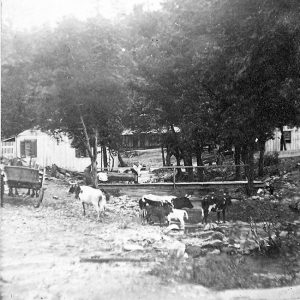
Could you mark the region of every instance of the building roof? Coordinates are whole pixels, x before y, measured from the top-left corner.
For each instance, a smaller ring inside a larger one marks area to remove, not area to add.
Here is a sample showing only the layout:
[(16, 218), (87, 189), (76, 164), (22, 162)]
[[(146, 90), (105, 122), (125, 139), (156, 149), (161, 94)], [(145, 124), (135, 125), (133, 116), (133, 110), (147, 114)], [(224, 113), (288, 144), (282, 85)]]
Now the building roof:
[(2, 140), (2, 142), (14, 142), (15, 140), (15, 136), (13, 136)]
[[(141, 132), (136, 130), (126, 129), (122, 132), (122, 135), (127, 135), (142, 134), (140, 133), (147, 134), (159, 134), (166, 133), (169, 131), (165, 128), (161, 128), (163, 129), (154, 129), (147, 131), (143, 131)], [(180, 128), (175, 126), (174, 128), (176, 133), (180, 132)]]

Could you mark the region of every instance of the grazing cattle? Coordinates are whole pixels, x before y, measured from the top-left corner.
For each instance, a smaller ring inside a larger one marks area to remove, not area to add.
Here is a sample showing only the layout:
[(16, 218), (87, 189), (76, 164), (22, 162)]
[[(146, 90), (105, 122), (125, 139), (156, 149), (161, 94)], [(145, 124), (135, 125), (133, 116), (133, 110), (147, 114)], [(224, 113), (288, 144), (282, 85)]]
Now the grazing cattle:
[(143, 201), (144, 205), (147, 203), (150, 205), (156, 206), (160, 206), (164, 203), (171, 203), (176, 209), (189, 208), (193, 208), (193, 206), (190, 200), (190, 196), (178, 197), (169, 195), (163, 196), (161, 196), (151, 194), (145, 195), (144, 195), (141, 200), (141, 204)]
[(203, 220), (206, 224), (208, 215), (211, 211), (213, 212), (217, 212), (218, 223), (219, 221), (220, 223), (220, 212), (222, 212), (223, 217), (223, 221), (225, 224), (225, 211), (231, 203), (231, 197), (225, 193), (222, 195), (211, 195), (205, 196), (203, 200), (202, 201), (202, 207), (204, 216)]
[(175, 209), (189, 208), (193, 208), (193, 206), (188, 196), (183, 196), (185, 197), (180, 197), (172, 199), (171, 202), (173, 205)]
[(85, 215), (85, 204), (91, 203), (94, 207), (97, 212), (97, 220), (101, 219), (100, 218), (100, 215), (103, 214), (106, 206), (106, 197), (105, 193), (98, 189), (93, 188), (89, 186), (79, 186), (78, 184), (74, 185), (72, 185), (69, 191), (69, 193), (75, 193), (75, 198), (77, 199), (79, 198), (82, 204), (83, 208), (83, 215)]
[(173, 209), (173, 210), (167, 217), (168, 223), (170, 226), (171, 220), (179, 220), (181, 225), (181, 228), (184, 229), (185, 225), (184, 219), (185, 217), (188, 221), (188, 215), (186, 211), (185, 210), (177, 209)]
[(139, 200), (140, 214), (141, 219), (143, 224), (147, 214), (146, 210), (146, 206), (160, 207), (164, 205), (165, 204), (169, 204), (176, 209), (189, 208), (193, 208), (193, 206), (188, 196), (181, 197), (171, 196), (172, 195), (161, 196), (150, 194), (146, 194), (148, 195), (143, 195), (141, 199)]
[(145, 208), (146, 213), (145, 217), (148, 223), (149, 223), (150, 220), (152, 216), (154, 216), (158, 218), (161, 226), (165, 223), (165, 219), (167, 215), (169, 215), (172, 211), (173, 210), (171, 204), (167, 203), (165, 203), (161, 206), (155, 206), (147, 205)]

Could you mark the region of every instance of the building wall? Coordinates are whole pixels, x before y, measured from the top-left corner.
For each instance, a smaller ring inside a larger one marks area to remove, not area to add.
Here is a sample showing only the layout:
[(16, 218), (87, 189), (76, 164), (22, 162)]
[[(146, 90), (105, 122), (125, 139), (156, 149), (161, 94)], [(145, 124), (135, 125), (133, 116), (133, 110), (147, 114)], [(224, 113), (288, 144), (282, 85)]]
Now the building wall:
[[(37, 149), (36, 157), (31, 158), (32, 163), (36, 163), (42, 166), (50, 166), (53, 164), (71, 171), (77, 171), (82, 172), (90, 163), (90, 157), (76, 157), (75, 153), (76, 149), (71, 147), (71, 143), (67, 136), (63, 136), (59, 142), (53, 137), (49, 135), (38, 130), (26, 130), (18, 135), (16, 138), (16, 153), (18, 157), (21, 157), (21, 142), (27, 140), (35, 140), (35, 138), (37, 142), (36, 151)], [(100, 169), (101, 163), (101, 155), (98, 154), (98, 159), (97, 161)], [(115, 158), (115, 168), (119, 167), (118, 166), (118, 162)], [(29, 161), (31, 157), (26, 157), (26, 160)]]
[(2, 156), (9, 159), (16, 157), (15, 142), (16, 141), (4, 141), (2, 142), (1, 153), (2, 151), (1, 156)]
[(274, 134), (274, 138), (266, 142), (266, 152), (279, 152), (279, 153), (281, 157), (289, 155), (299, 154), (300, 156), (300, 128), (295, 128), (297, 127), (291, 128), (287, 126), (283, 126), (285, 127), (283, 128), (285, 132), (291, 132), (287, 135), (290, 135), (290, 142), (286, 140), (286, 146), (287, 150), (280, 151), (280, 144), (281, 134), (280, 130), (276, 130)]

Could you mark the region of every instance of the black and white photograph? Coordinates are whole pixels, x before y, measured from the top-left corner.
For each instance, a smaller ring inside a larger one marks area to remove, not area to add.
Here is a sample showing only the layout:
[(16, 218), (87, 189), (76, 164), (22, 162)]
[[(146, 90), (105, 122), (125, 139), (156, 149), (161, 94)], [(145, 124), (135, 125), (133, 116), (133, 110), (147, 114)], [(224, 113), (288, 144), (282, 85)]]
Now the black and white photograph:
[(300, 0), (1, 0), (0, 195), (0, 300), (300, 300)]

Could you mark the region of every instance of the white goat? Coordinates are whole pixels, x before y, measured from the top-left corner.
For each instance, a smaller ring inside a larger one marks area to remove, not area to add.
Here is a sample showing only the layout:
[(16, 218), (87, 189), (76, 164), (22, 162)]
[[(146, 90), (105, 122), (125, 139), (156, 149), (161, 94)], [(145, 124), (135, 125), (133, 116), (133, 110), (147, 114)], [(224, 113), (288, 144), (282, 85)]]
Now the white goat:
[(188, 221), (188, 215), (186, 211), (181, 209), (173, 209), (173, 213), (172, 211), (167, 217), (168, 223), (170, 225), (171, 220), (179, 220), (181, 225), (181, 228), (184, 228), (185, 226), (184, 218), (185, 216)]
[(79, 198), (82, 203), (83, 209), (83, 213), (85, 216), (85, 204), (92, 203), (97, 212), (98, 216), (97, 220), (101, 219), (100, 218), (100, 214), (104, 214), (104, 212), (106, 205), (106, 195), (101, 190), (93, 188), (89, 186), (82, 186), (76, 185), (75, 187), (71, 187), (69, 192), (75, 192), (75, 198), (77, 199)]

